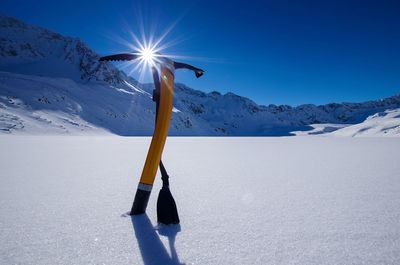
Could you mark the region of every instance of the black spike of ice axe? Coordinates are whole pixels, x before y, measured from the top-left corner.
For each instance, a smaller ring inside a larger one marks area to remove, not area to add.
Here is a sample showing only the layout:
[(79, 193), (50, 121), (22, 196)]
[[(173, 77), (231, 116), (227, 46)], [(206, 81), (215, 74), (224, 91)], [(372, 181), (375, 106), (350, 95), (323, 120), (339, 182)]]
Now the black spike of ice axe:
[[(156, 54), (154, 59), (152, 68), (154, 84), (153, 99), (156, 103), (156, 118), (155, 127), (151, 143), (132, 207), (130, 214), (135, 215), (145, 213), (157, 170), (158, 165), (162, 176), (163, 185), (160, 191), (157, 202), (157, 208), (158, 222), (164, 224), (177, 224), (180, 222), (175, 201), (171, 193), (169, 186), (169, 177), (161, 159), (162, 152), (164, 147), (168, 132), (173, 105), (174, 74), (176, 69), (188, 69), (194, 71), (197, 78), (203, 75), (204, 71), (200, 69), (184, 63), (176, 62), (160, 54)], [(128, 61), (142, 59), (145, 54), (125, 53), (101, 57), (99, 61)], [(159, 69), (155, 68), (159, 65)]]

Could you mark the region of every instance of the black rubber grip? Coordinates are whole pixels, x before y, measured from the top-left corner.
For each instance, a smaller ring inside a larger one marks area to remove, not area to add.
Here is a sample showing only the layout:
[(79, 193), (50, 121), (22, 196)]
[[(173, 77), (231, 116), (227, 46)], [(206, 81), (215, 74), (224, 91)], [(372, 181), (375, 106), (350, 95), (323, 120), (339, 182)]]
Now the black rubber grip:
[(152, 191), (147, 191), (139, 189), (137, 189), (137, 190), (132, 207), (130, 214), (131, 215), (135, 215), (144, 214), (146, 210), (149, 199), (151, 192)]

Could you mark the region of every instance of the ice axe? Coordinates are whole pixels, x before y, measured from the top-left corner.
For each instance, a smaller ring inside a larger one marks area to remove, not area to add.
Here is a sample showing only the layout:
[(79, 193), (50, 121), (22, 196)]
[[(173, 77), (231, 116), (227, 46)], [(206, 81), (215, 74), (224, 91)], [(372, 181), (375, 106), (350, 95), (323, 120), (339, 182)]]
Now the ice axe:
[[(156, 59), (152, 61), (152, 71), (155, 89), (153, 91), (153, 99), (156, 103), (156, 116), (155, 127), (143, 170), (130, 213), (132, 215), (136, 215), (145, 213), (157, 171), (159, 165), (163, 184), (158, 197), (157, 204), (157, 210), (158, 222), (164, 224), (179, 224), (179, 219), (176, 204), (170, 191), (169, 186), (169, 177), (165, 168), (161, 160), (162, 153), (168, 133), (173, 106), (174, 80), (174, 74), (176, 69), (188, 69), (193, 71), (197, 78), (203, 75), (204, 71), (200, 69), (184, 63), (174, 61), (160, 54), (156, 54)], [(151, 54), (122, 53), (103, 57), (99, 61), (127, 61), (143, 59), (144, 56), (151, 60)]]

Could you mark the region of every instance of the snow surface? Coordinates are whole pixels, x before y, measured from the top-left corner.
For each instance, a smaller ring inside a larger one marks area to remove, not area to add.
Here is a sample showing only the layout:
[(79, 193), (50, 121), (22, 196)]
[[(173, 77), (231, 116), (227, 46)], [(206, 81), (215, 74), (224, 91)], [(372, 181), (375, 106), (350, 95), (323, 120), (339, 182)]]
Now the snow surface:
[(148, 206), (147, 215), (132, 218), (122, 215), (130, 209), (149, 143), (150, 138), (127, 138), (115, 136), (47, 136), (0, 136), (0, 264), (286, 264), (400, 264), (400, 138), (303, 137), (235, 138), (168, 138), (163, 160), (171, 176), (171, 185), (181, 218), (181, 225), (156, 229), (156, 200), (160, 182), (159, 175)]

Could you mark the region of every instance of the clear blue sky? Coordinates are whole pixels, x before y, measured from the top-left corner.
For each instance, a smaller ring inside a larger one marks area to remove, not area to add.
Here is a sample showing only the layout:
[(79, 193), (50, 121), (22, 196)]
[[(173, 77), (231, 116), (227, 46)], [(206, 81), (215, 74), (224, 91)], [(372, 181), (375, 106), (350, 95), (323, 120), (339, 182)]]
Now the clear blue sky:
[(258, 103), (290, 104), (313, 103), (320, 104), (329, 102), (358, 101), (380, 98), (400, 93), (400, 1), (378, 0), (374, 1), (362, 0), (317, 0), (225, 1), (153, 0), (135, 1), (131, 0), (61, 1), (1, 0), (0, 7), (1, 12), (73, 37), (79, 37), (101, 54), (128, 50), (113, 38), (119, 36), (128, 40), (128, 29), (139, 35), (140, 29), (138, 22), (142, 20), (147, 32), (153, 29), (157, 36), (179, 19), (176, 25), (166, 40), (182, 40), (166, 52), (199, 58), (187, 61), (206, 70), (206, 75), (200, 80), (185, 72), (177, 74), (178, 81), (207, 92), (215, 90), (225, 93), (229, 91), (249, 97)]

